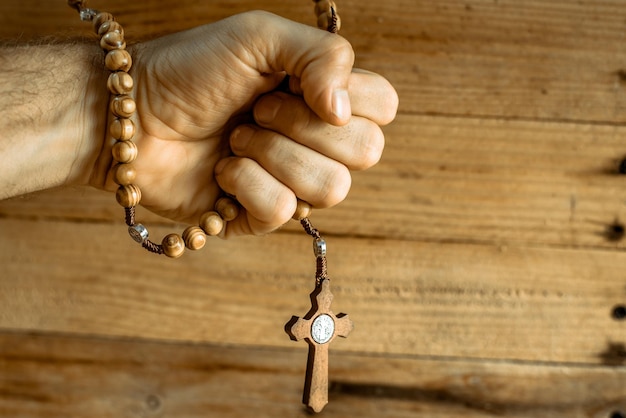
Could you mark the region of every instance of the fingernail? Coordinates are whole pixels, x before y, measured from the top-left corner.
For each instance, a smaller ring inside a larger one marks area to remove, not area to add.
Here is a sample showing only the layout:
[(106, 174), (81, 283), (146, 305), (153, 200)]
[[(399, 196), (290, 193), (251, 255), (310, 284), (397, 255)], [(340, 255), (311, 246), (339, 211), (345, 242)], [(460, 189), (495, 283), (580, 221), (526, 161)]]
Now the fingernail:
[(349, 96), (347, 91), (343, 89), (338, 89), (333, 92), (332, 101), (332, 112), (336, 117), (342, 121), (347, 121), (351, 116), (351, 108)]
[(230, 143), (232, 151), (236, 153), (242, 152), (246, 149), (252, 138), (254, 132), (253, 129), (248, 126), (242, 125), (244, 126), (238, 126), (231, 134), (230, 139)]
[(273, 95), (262, 98), (255, 107), (254, 112), (255, 120), (259, 123), (264, 124), (268, 124), (272, 122), (275, 118), (281, 105), (282, 101), (280, 97)]

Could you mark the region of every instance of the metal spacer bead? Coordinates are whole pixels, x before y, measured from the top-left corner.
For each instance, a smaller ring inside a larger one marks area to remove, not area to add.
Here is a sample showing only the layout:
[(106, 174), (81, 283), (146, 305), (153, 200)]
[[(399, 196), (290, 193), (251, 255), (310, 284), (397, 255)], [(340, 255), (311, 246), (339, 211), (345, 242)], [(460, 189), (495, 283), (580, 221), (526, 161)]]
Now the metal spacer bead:
[(319, 258), (320, 257), (325, 257), (326, 255), (326, 244), (325, 240), (321, 238), (318, 238), (314, 240), (313, 244), (313, 248), (315, 256)]
[(81, 21), (92, 21), (94, 17), (98, 14), (98, 11), (93, 9), (87, 8), (82, 8), (84, 9), (80, 9), (79, 13)]
[(147, 228), (145, 227), (141, 224), (137, 224), (130, 226), (128, 229), (129, 234), (136, 242), (141, 243), (148, 239), (149, 234)]

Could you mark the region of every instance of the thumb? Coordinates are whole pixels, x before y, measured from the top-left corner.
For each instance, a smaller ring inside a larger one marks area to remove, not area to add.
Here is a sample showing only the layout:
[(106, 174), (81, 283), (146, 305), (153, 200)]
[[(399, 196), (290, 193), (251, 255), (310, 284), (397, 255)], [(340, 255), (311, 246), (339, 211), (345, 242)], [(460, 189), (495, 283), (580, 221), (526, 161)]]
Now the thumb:
[[(311, 109), (323, 120), (334, 125), (345, 125), (351, 117), (351, 107), (348, 92), (348, 84), (354, 61), (354, 53), (352, 47), (343, 37), (315, 28), (297, 23), (266, 12), (255, 11), (242, 14), (238, 16), (247, 27), (247, 42), (253, 53), (244, 54), (241, 59), (261, 73), (285, 72), (290, 75), (298, 78), (304, 99)], [(241, 40), (242, 35), (240, 31), (238, 35)]]

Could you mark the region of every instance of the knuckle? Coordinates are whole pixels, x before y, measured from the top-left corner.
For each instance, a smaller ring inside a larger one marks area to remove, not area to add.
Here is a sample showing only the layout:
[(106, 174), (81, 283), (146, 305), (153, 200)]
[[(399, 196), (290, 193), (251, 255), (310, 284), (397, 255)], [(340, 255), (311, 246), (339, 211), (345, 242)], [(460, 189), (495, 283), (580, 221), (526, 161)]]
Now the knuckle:
[(374, 128), (370, 128), (368, 134), (363, 136), (363, 140), (358, 148), (357, 157), (350, 168), (357, 170), (364, 170), (370, 168), (378, 163), (381, 159), (385, 143), (385, 139), (383, 131), (377, 126)]
[(382, 107), (381, 118), (381, 125), (386, 125), (392, 122), (395, 118), (398, 110), (399, 104), (399, 97), (397, 92), (391, 84), (387, 82), (388, 86), (388, 93), (386, 94), (384, 102)]
[(331, 40), (330, 48), (329, 52), (337, 61), (348, 64), (351, 66), (354, 62), (355, 58), (355, 53), (353, 48), (351, 44), (345, 38), (338, 36), (330, 35), (327, 39)]
[(325, 208), (334, 206), (343, 201), (347, 196), (351, 187), (352, 180), (348, 168), (340, 164), (335, 169), (330, 172), (319, 194), (321, 198), (315, 205), (321, 208)]
[(297, 200), (295, 194), (289, 189), (285, 188), (276, 196), (274, 208), (273, 213), (274, 215), (272, 221), (276, 228), (281, 226), (288, 222), (296, 211)]

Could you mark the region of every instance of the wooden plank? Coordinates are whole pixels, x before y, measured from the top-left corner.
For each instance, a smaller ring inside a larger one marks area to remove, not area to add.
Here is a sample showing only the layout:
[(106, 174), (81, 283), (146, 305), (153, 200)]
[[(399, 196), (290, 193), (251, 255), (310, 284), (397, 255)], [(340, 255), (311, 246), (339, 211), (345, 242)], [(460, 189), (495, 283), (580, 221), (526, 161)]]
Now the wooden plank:
[[(225, 418), (290, 416), (309, 417), (300, 404), (300, 391), (307, 349), (296, 350), (167, 344), (153, 342), (109, 340), (49, 335), (26, 335), (3, 333), (0, 338), (0, 412), (3, 416), (38, 417), (98, 417), (179, 416), (191, 417), (219, 416)], [(331, 380), (330, 402), (323, 414), (328, 417), (412, 417), (419, 416), (438, 417), (461, 416), (474, 418), (495, 416), (569, 418), (610, 417), (613, 412), (626, 411), (626, 369), (524, 365), (504, 363), (445, 361), (398, 357), (376, 357), (345, 353), (332, 353), (330, 366)]]
[[(329, 239), (329, 263), (335, 297), (333, 312), (348, 312), (357, 325), (350, 338), (334, 343), (334, 350), (385, 354), (441, 356), (624, 365), (625, 323), (611, 319), (613, 307), (624, 302), (623, 267), (626, 262), (625, 252), (585, 251), (371, 240), (333, 237)], [(0, 329), (33, 330), (231, 344), (288, 347), (292, 345), (282, 328), (292, 315), (302, 315), (308, 311), (314, 279), (314, 261), (309, 237), (302, 234), (275, 234), (261, 238), (250, 237), (227, 241), (211, 240), (202, 252), (186, 254), (182, 261), (149, 255), (129, 239), (122, 227), (114, 234), (108, 225), (0, 220)], [(153, 236), (164, 236), (164, 228), (151, 229)]]
[[(402, 115), (386, 131), (388, 144), (381, 162), (373, 169), (354, 175), (353, 188), (346, 201), (334, 209), (315, 212), (313, 219), (320, 229), (330, 234), (445, 242), (473, 242), (541, 246), (619, 249), (626, 248), (623, 230), (626, 219), (626, 177), (617, 174), (620, 161), (626, 154), (626, 146), (622, 140), (626, 135), (625, 127), (518, 121), (511, 121)], [(0, 216), (34, 218), (45, 217), (85, 221), (114, 221), (116, 226), (122, 227), (123, 214), (112, 195), (81, 189), (71, 189), (0, 202)], [(144, 212), (139, 214), (146, 224), (162, 223), (163, 219)], [(286, 230), (298, 231), (298, 224), (290, 224)]]
[[(524, 0), (491, 1), (483, 0), (396, 0), (392, 2), (364, 2), (356, 0), (340, 0), (343, 23), (342, 34), (354, 43), (359, 65), (387, 75), (400, 92), (402, 111), (424, 114), (464, 115), (492, 117), (570, 120), (619, 123), (626, 121), (626, 93), (624, 86), (623, 40), (626, 11), (621, 0), (576, 2), (569, 0), (550, 1)], [(192, 27), (247, 10), (265, 9), (304, 23), (313, 23), (310, 1), (251, 0), (205, 3), (189, 0), (153, 0), (136, 3), (119, 0), (109, 0), (92, 4), (114, 12), (124, 24), (130, 39), (139, 39)], [(47, 4), (45, 9), (38, 0), (6, 0), (0, 3), (0, 38), (27, 38), (58, 33), (85, 33), (86, 29), (62, 1)]]

